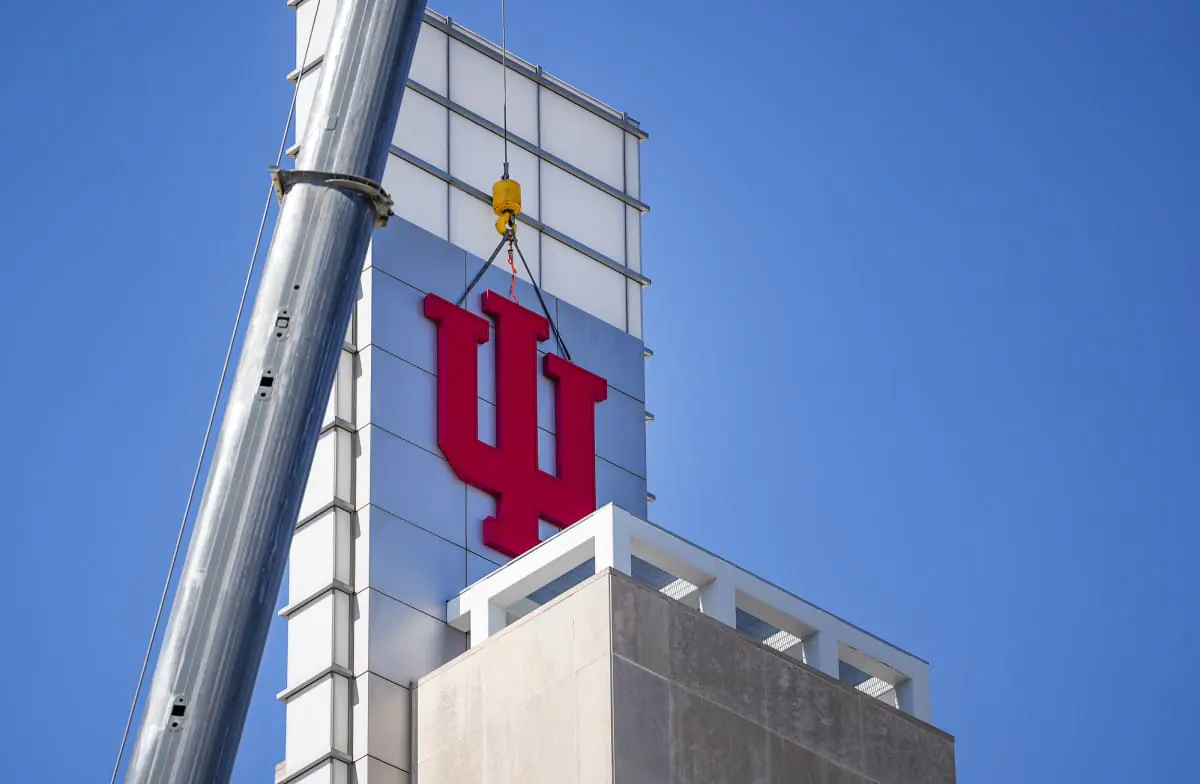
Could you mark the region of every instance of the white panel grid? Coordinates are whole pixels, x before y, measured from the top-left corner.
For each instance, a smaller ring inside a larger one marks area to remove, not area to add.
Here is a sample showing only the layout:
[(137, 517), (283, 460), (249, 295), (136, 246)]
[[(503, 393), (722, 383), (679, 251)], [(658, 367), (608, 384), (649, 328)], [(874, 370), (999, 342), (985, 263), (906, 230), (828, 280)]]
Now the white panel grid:
[(294, 688), (332, 665), (350, 668), (350, 596), (342, 591), (332, 590), (322, 597), (307, 604), (290, 615), (288, 619), (288, 645), (287, 688)]
[[(361, 282), (357, 294), (357, 299), (352, 311), (344, 339), (346, 344), (353, 349), (356, 347), (356, 331), (358, 304), (362, 296)], [(364, 263), (364, 270), (372, 265), (372, 246), (369, 242), (365, 256)]]
[[(450, 118), (450, 174), (490, 195), (493, 184), (503, 175), (503, 138), (459, 115), (453, 113)], [(521, 184), (522, 192), (522, 212), (534, 218), (539, 216), (539, 191), (538, 158), (510, 142), (509, 148), (510, 176)]]
[(643, 335), (642, 306), (643, 287), (634, 280), (626, 280), (627, 294), (628, 326), (627, 331), (636, 338), (642, 339)]
[[(450, 97), (456, 103), (498, 125), (504, 122), (502, 72), (500, 63), (458, 41), (450, 41)], [(537, 105), (538, 85), (509, 67), (507, 76), (508, 126), (510, 133), (536, 144), (538, 138)]]
[(448, 238), (447, 192), (448, 184), (415, 166), (394, 156), (390, 156), (383, 177), (383, 186), (395, 202), (394, 210), (397, 215), (444, 239)]
[(626, 265), (632, 270), (640, 273), (642, 269), (641, 256), (641, 214), (636, 208), (625, 206), (625, 229)]
[(363, 757), (354, 762), (354, 784), (409, 784), (410, 779), (408, 774), (372, 757)]
[(329, 585), (336, 579), (345, 581), (349, 571), (349, 514), (343, 510), (333, 508), (298, 529), (293, 536), (289, 557), (288, 590), (289, 602), (294, 603), (307, 598)]
[(355, 459), (355, 488), (356, 498), (361, 499), (364, 505), (370, 503), (373, 498), (371, 491), (372, 487), (371, 476), (371, 451), (373, 443), (372, 435), (374, 428), (370, 427), (363, 427), (355, 433), (358, 443), (358, 447)]
[(335, 487), (337, 454), (336, 449), (336, 438), (333, 430), (327, 430), (318, 440), (299, 514), (302, 520), (333, 501)]
[(337, 378), (335, 374), (335, 379), (329, 394), (325, 411), (322, 420), (322, 429), (331, 425), (336, 421), (338, 412)]
[[(345, 762), (338, 760), (331, 759), (325, 761), (309, 770), (297, 778), (292, 780), (289, 784), (349, 784), (349, 769)], [(362, 782), (358, 784), (366, 784)]]
[(338, 419), (350, 422), (353, 417), (353, 353), (342, 350), (334, 382), (328, 400), (322, 426), (325, 427), (331, 425)]
[(448, 36), (430, 25), (423, 23), (410, 69), (410, 79), (442, 95), (447, 95), (447, 52)]
[(618, 189), (623, 189), (625, 177), (624, 132), (613, 124), (578, 106), (548, 90), (542, 88), (539, 92), (541, 109), (541, 146), (547, 151)]
[(448, 167), (447, 124), (448, 120), (448, 109), (409, 88), (403, 97), (396, 128), (393, 144), (430, 164), (444, 170)]
[(553, 165), (544, 164), (542, 168), (543, 216), (546, 224), (579, 242), (623, 264), (625, 256), (625, 216), (623, 203), (593, 186)]
[(312, 102), (316, 91), (320, 69), (319, 67), (304, 75), (301, 80), (296, 99), (296, 113), (293, 126), (295, 139), (297, 144), (302, 142)]
[(409, 690), (370, 672), (357, 678), (354, 685), (355, 697), (353, 701), (353, 755), (356, 760), (368, 755), (402, 771), (410, 771), (409, 743), (411, 728), (411, 707)]
[[(323, 0), (319, 4), (314, 0), (307, 0), (296, 7), (296, 45), (295, 60), (298, 68), (323, 56), (326, 50), (332, 26), (339, 4), (338, 0)], [(308, 58), (304, 60), (306, 44), (308, 48)], [(312, 43), (308, 43), (311, 29)], [(314, 14), (316, 14), (316, 23), (314, 28)]]
[(353, 496), (351, 464), (351, 433), (334, 426), (325, 430), (319, 438), (298, 518), (303, 520), (330, 504), (336, 499), (351, 501)]
[(296, 771), (331, 751), (349, 754), (349, 680), (339, 675), (330, 675), (290, 698), (286, 708), (285, 755), (287, 771)]
[(548, 237), (543, 237), (543, 264), (542, 283), (548, 292), (605, 321), (623, 330), (627, 328), (625, 277), (621, 274)]
[(636, 199), (641, 199), (640, 176), (640, 140), (632, 134), (624, 134), (625, 146), (625, 192), (630, 196)]

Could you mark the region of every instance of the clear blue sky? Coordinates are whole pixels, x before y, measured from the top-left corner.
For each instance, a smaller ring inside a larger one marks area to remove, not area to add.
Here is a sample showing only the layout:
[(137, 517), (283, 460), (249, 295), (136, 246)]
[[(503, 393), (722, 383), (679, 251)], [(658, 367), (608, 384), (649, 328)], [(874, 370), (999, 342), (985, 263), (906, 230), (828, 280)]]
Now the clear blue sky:
[[(961, 782), (1199, 782), (1196, 553), (1200, 550), (1200, 370), (1200, 7), (1194, 3), (1016, 0), (989, 3), (745, 2), (737, 4), (510, 0), (510, 42), (518, 53), (639, 118), (652, 135), (645, 147), (647, 299), (651, 468), (653, 519), (932, 661), (935, 722), (957, 736)], [(0, 397), (9, 418), (2, 462), (9, 600), (0, 660), (7, 674), (2, 737), (6, 781), (106, 782), (199, 439), (286, 106), (293, 47), (292, 12), (276, 2), (0, 2), (0, 226), (4, 230), (0, 320), (11, 349)], [(238, 765), (238, 783), (269, 781), (282, 750), (283, 636), (273, 634)], [(499, 35), (497, 2), (446, 1), (434, 7), (489, 36)]]

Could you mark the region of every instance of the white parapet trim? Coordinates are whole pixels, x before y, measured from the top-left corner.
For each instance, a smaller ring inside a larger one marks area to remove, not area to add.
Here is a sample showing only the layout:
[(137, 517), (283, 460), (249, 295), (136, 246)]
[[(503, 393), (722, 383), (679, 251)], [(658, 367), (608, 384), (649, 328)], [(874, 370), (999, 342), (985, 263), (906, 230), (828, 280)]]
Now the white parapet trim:
[(447, 623), (469, 633), (472, 648), (504, 628), (510, 614), (521, 615), (530, 594), (594, 558), (596, 572), (609, 568), (631, 576), (634, 556), (679, 579), (662, 590), (675, 593), (680, 580), (697, 587), (700, 611), (736, 629), (739, 609), (804, 642), (787, 652), (837, 679), (843, 662), (894, 687), (900, 709), (927, 722), (931, 720), (929, 663), (661, 528), (608, 504), (463, 590), (447, 603)]

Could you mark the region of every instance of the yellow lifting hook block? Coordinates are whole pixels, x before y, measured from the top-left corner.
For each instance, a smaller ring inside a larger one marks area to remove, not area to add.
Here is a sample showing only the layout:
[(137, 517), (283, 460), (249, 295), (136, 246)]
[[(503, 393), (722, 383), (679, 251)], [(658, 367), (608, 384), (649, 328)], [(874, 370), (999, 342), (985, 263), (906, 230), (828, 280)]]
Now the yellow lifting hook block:
[(493, 185), (492, 202), (494, 211), (497, 216), (496, 227), (498, 232), (502, 235), (506, 234), (511, 219), (515, 234), (515, 220), (521, 209), (521, 188), (517, 181), (505, 178), (498, 181)]

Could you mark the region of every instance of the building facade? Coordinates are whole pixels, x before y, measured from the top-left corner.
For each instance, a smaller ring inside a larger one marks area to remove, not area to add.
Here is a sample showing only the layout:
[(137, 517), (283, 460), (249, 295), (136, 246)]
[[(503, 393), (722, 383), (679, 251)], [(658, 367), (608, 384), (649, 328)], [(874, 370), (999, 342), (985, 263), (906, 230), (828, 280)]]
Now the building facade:
[(416, 767), (421, 784), (544, 782), (568, 784), (950, 784), (955, 780), (953, 739), (937, 729), (724, 624), (612, 568), (606, 568), (419, 681), (417, 696)]
[[(647, 137), (636, 121), (510, 54), (507, 60), (509, 169), (524, 191), (516, 237), (528, 266), (501, 253), (489, 267), (485, 262), (500, 242), (489, 197), (504, 161), (501, 49), (444, 17), (427, 12), (382, 184), (395, 201), (395, 217), (374, 235), (290, 550), (287, 603), (286, 749), (276, 772), (277, 784), (407, 784), (418, 774), (423, 781), (739, 781), (744, 761), (751, 782), (777, 758), (775, 781), (952, 782), (953, 746), (930, 721), (928, 664), (648, 523), (646, 404), (641, 218), (640, 143)], [(485, 748), (487, 724), (515, 732), (506, 716), (542, 691), (503, 649), (541, 647), (538, 628), (590, 629), (583, 643), (598, 651), (587, 687), (599, 701), (587, 715), (577, 697), (552, 706), (572, 749), (499, 759), (448, 749), (450, 741)], [(297, 27), (298, 128), (304, 128), (337, 1), (293, 0)], [(706, 672), (713, 684), (691, 683), (684, 664), (718, 660), (728, 654), (754, 659), (760, 705), (725, 705), (713, 695), (736, 670)], [(692, 729), (740, 738), (736, 720), (752, 719), (753, 744), (731, 749), (720, 764), (703, 756), (703, 738), (669, 734), (697, 716), (684, 693), (708, 698), (717, 711)], [(656, 634), (656, 623), (622, 615), (617, 596), (633, 596), (632, 585), (663, 605), (658, 632), (700, 614), (709, 634), (682, 646)], [(447, 407), (446, 323), (431, 315), (441, 307), (475, 336), (455, 371), (472, 385), (453, 414)], [(533, 535), (520, 547), (498, 545), (487, 525), (514, 525), (514, 481), (521, 487)], [(569, 366), (600, 380), (595, 400), (571, 409), (562, 371)], [(458, 675), (489, 659), (491, 689), (508, 695), (488, 708)], [(586, 510), (564, 522), (538, 494), (581, 502), (567, 475), (587, 477)], [(826, 728), (800, 740), (767, 719), (770, 705)], [(617, 720), (632, 710), (660, 733), (634, 749)], [(795, 691), (766, 688), (766, 673), (783, 673), (825, 702), (806, 704)], [(510, 318), (540, 324), (544, 307), (550, 328), (521, 350)], [(485, 469), (469, 470), (446, 439), (455, 427)], [(857, 744), (847, 758), (825, 748), (824, 730), (850, 734)], [(625, 700), (649, 676), (647, 693), (671, 695), (666, 703), (634, 708)], [(863, 717), (876, 708), (888, 737), (868, 737)], [(881, 772), (879, 758), (917, 771), (903, 777)], [(802, 778), (810, 761), (833, 778)], [(595, 415), (581, 438), (580, 411)], [(641, 651), (662, 665), (657, 670), (630, 651)], [(585, 607), (576, 596), (607, 597)], [(831, 716), (844, 702), (852, 717)]]
[[(395, 200), (395, 217), (374, 235), (290, 553), (286, 616), (288, 639), (285, 758), (276, 771), (278, 781), (387, 783), (409, 780), (411, 683), (467, 648), (467, 634), (445, 623), (445, 600), (509, 559), (483, 543), (482, 520), (496, 513), (495, 498), (457, 478), (438, 446), (436, 421), (436, 325), (422, 314), (422, 301), (430, 292), (454, 303), (499, 241), (489, 194), (503, 167), (500, 48), (431, 11), (423, 24), (382, 185)], [(608, 380), (606, 400), (596, 407), (596, 503), (612, 502), (645, 518), (647, 509), (644, 363), (640, 226), (647, 207), (640, 199), (639, 145), (646, 136), (635, 121), (519, 59), (508, 56), (509, 169), (524, 191), (517, 237), (530, 272), (517, 260), (516, 297), (527, 310), (542, 311), (529, 280), (536, 281), (575, 364)], [(297, 128), (303, 129), (338, 2), (294, 1), (297, 30)], [(479, 350), (479, 438), (492, 445), (497, 438), (494, 338)], [(538, 465), (552, 475), (556, 470), (554, 384), (538, 374)], [(463, 305), (478, 315), (486, 289), (508, 297), (513, 278), (503, 252)], [(552, 339), (539, 350), (562, 353)], [(543, 521), (542, 536), (558, 529)]]

